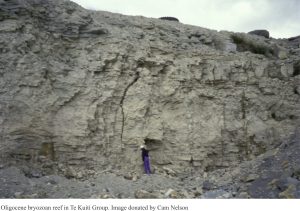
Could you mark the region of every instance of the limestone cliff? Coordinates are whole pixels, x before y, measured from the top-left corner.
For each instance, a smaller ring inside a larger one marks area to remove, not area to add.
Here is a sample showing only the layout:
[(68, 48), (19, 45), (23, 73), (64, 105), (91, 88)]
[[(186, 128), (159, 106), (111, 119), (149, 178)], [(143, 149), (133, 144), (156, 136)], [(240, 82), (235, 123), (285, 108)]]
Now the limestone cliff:
[(181, 174), (198, 171), (202, 172), (236, 165), (245, 160), (250, 160), (279, 145), (293, 135), (299, 123), (300, 111), (300, 60), (299, 37), (289, 40), (276, 40), (249, 34), (215, 31), (171, 21), (150, 18), (126, 16), (107, 12), (88, 11), (69, 1), (63, 0), (0, 0), (0, 146), (1, 162), (28, 164), (41, 167), (47, 172), (57, 172), (78, 178), (109, 170), (122, 173), (142, 173), (139, 145), (145, 143), (150, 150), (152, 164), (155, 172), (172, 171)]

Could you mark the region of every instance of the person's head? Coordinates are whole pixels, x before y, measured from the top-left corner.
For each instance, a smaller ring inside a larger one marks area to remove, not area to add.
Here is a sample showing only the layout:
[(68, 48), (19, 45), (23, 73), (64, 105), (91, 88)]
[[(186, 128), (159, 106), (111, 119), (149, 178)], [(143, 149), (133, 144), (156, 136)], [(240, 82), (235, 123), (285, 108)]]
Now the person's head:
[(141, 151), (143, 149), (145, 149), (145, 147), (146, 146), (142, 145), (140, 147)]

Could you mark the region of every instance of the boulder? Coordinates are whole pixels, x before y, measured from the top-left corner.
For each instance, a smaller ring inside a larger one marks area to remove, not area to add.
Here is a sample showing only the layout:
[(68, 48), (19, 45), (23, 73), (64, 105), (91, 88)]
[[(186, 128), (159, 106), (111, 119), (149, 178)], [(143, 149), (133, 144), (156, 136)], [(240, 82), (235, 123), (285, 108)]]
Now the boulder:
[(247, 33), (250, 34), (261, 36), (267, 38), (271, 37), (270, 36), (269, 31), (265, 30), (254, 30)]
[(171, 21), (179, 22), (179, 21), (176, 17), (172, 17), (166, 16), (168, 17), (161, 17), (158, 19)]
[(252, 173), (247, 175), (246, 175), (241, 178), (241, 181), (246, 182), (251, 182), (258, 178), (259, 176), (259, 175)]

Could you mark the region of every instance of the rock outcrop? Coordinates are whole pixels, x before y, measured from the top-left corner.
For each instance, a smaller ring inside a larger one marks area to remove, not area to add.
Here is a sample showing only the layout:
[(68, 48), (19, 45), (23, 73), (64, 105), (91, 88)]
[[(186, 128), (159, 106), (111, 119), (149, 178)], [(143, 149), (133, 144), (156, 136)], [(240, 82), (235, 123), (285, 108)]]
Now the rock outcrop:
[(145, 143), (150, 150), (151, 162), (156, 173), (164, 172), (167, 168), (175, 175), (209, 172), (218, 169), (234, 166), (263, 154), (289, 139), (299, 125), (300, 107), (299, 45), (293, 44), (297, 41), (268, 39), (253, 35), (228, 32), (219, 32), (176, 22), (140, 17), (132, 17), (106, 12), (88, 11), (69, 1), (63, 0), (0, 1), (0, 145), (1, 163), (29, 165), (40, 169), (45, 173), (60, 173), (72, 178), (84, 178), (105, 171), (117, 172), (121, 174), (142, 174), (142, 168), (139, 145)]

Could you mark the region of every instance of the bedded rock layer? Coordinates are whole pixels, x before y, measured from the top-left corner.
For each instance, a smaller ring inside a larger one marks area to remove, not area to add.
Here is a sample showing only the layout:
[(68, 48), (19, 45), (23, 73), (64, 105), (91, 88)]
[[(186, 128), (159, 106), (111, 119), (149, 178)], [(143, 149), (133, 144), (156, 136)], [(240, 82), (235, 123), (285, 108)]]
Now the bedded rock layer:
[(299, 39), (285, 40), (276, 40), (248, 34), (227, 32), (219, 32), (166, 20), (126, 16), (105, 12), (88, 11), (69, 1), (14, 0), (0, 2), (0, 151), (3, 163), (24, 163), (41, 168), (47, 173), (59, 172), (69, 177), (81, 178), (105, 171), (138, 174), (142, 173), (139, 145), (145, 143), (150, 150), (152, 168), (157, 172), (173, 172), (178, 175), (197, 171), (201, 172), (234, 166), (245, 160), (250, 160), (279, 145), (293, 135), (299, 122), (300, 101)]

